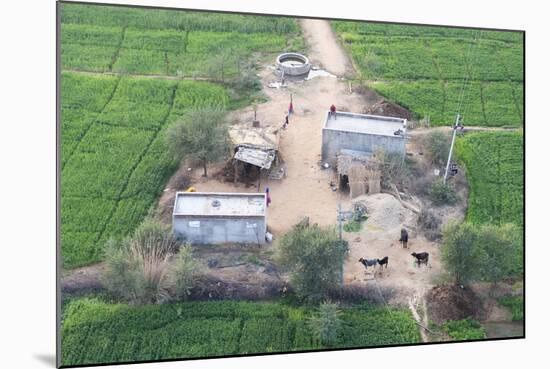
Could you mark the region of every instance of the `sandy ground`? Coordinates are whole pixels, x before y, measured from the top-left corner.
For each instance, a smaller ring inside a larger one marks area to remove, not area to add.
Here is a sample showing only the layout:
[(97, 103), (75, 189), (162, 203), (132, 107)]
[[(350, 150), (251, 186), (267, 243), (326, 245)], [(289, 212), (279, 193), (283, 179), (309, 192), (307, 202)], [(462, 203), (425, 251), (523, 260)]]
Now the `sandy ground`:
[[(403, 207), (392, 195), (381, 193), (379, 194), (358, 197), (355, 201), (362, 201), (366, 202), (369, 219), (363, 225), (361, 230), (356, 233), (345, 233), (345, 238), (350, 244), (350, 251), (348, 259), (344, 267), (344, 278), (346, 283), (373, 284), (375, 277), (379, 286), (395, 290), (396, 302), (401, 303), (405, 301), (407, 296), (422, 296), (427, 289), (433, 286), (434, 279), (441, 271), (439, 245), (428, 241), (422, 236), (416, 233), (415, 228), (417, 215)], [(362, 257), (366, 259), (384, 258), (382, 257), (389, 256), (388, 268), (365, 268), (358, 260)], [(427, 252), (431, 255), (429, 265), (417, 267), (411, 252)], [(409, 230), (409, 241), (407, 250), (399, 243), (400, 231), (403, 227)]]

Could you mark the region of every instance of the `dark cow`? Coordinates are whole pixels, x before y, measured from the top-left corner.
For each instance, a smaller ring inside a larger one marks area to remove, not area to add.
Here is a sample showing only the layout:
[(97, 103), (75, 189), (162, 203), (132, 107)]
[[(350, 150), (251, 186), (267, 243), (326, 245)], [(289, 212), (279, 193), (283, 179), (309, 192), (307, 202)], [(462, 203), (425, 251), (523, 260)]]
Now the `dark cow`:
[(385, 257), (381, 259), (377, 259), (377, 261), (380, 266), (380, 267), (385, 266), (386, 269), (388, 265), (389, 258), (390, 257), (386, 256)]
[(373, 268), (378, 263), (378, 259), (372, 259), (368, 260), (361, 257), (359, 260), (359, 262), (361, 262), (368, 271), (368, 267), (372, 266)]
[(428, 265), (429, 257), (429, 253), (425, 252), (418, 253), (414, 252), (411, 255), (416, 258), (416, 262), (419, 267), (421, 265), (419, 264), (424, 264)]

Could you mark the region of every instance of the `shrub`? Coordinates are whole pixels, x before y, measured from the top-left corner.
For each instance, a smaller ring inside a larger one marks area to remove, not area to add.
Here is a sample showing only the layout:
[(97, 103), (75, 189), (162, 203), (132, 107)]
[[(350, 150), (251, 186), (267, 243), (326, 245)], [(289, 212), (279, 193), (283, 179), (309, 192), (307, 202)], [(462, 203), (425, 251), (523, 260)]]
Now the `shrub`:
[(430, 198), (436, 205), (453, 204), (458, 200), (458, 197), (453, 186), (448, 183), (444, 183), (443, 180), (438, 179), (432, 183), (430, 190)]
[(323, 345), (330, 347), (336, 343), (341, 325), (341, 321), (340, 317), (341, 313), (338, 309), (338, 305), (330, 302), (324, 302), (319, 307), (318, 313), (310, 318), (309, 322), (309, 326), (312, 331), (315, 338)]
[(443, 232), (442, 260), (448, 271), (457, 283), (464, 284), (473, 281), (482, 280), (492, 282), (496, 282), (505, 278), (519, 276), (523, 271), (523, 252), (522, 233), (519, 227), (509, 224), (501, 226), (491, 225), (477, 226), (466, 222), (461, 224), (457, 223), (451, 223), (446, 226)]
[(450, 321), (446, 322), (443, 326), (444, 331), (451, 337), (455, 340), (478, 340), (486, 338), (485, 330), (480, 323), (472, 319), (468, 318), (462, 320), (454, 321)]
[(344, 231), (352, 233), (353, 232), (359, 232), (361, 229), (361, 222), (354, 220), (350, 220), (343, 225), (343, 229)]
[(290, 280), (299, 298), (317, 302), (325, 298), (330, 290), (339, 285), (344, 258), (348, 247), (345, 242), (340, 242), (334, 228), (322, 228), (317, 225), (309, 226), (304, 224), (296, 226), (279, 240), (279, 248), (277, 257), (281, 265), (290, 271)]
[(426, 135), (423, 140), (423, 144), (432, 163), (437, 166), (441, 166), (445, 165), (448, 157), (451, 140), (450, 134), (439, 131), (433, 131)]
[(429, 240), (433, 241), (441, 237), (441, 233), (440, 229), (441, 225), (441, 219), (435, 216), (435, 214), (430, 210), (426, 208), (422, 208), (417, 220), (417, 224), (424, 230), (425, 235)]
[(169, 285), (169, 260), (179, 245), (177, 240), (173, 237), (168, 229), (160, 225), (146, 221), (137, 229), (132, 238), (127, 238), (119, 242), (114, 240), (108, 241), (106, 245), (106, 257), (107, 265), (103, 281), (109, 291), (116, 296), (134, 303), (159, 303), (169, 299), (168, 289)]
[(191, 246), (187, 244), (181, 247), (177, 255), (175, 256), (171, 266), (170, 275), (172, 283), (173, 283), (176, 296), (186, 300), (190, 293), (191, 288), (193, 287), (200, 272), (199, 264), (193, 259)]
[(381, 150), (376, 152), (376, 156), (381, 164), (381, 184), (383, 188), (390, 189), (392, 183), (394, 184), (403, 181), (406, 176), (407, 172), (407, 167), (405, 161), (401, 155), (397, 153), (388, 153)]
[(512, 313), (512, 321), (524, 321), (524, 300), (522, 296), (505, 296), (498, 300), (501, 305), (506, 307), (510, 309)]
[(471, 281), (479, 280), (481, 276), (481, 270), (483, 266), (484, 256), (477, 239), (477, 230), (474, 225), (467, 223), (462, 223), (454, 222), (448, 224), (443, 231), (443, 240), (441, 252), (442, 261), (450, 275), (454, 278), (455, 282), (461, 284), (466, 284)]

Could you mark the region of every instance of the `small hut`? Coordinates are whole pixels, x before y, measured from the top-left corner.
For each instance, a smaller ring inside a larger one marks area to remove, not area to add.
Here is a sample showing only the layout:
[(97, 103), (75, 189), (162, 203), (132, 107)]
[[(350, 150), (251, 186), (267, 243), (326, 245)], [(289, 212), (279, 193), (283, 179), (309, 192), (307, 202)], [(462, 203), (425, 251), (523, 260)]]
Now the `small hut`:
[(234, 183), (245, 178), (250, 180), (254, 180), (264, 173), (271, 174), (279, 169), (279, 140), (280, 134), (279, 129), (270, 126), (262, 127), (252, 127), (248, 124), (236, 124), (231, 127), (229, 133), (233, 148), (232, 166), (234, 175)]
[(341, 150), (337, 156), (337, 170), (340, 190), (349, 190), (350, 197), (353, 198), (366, 194), (380, 193), (380, 184), (381, 176), (378, 162), (373, 154), (359, 151), (349, 150)]

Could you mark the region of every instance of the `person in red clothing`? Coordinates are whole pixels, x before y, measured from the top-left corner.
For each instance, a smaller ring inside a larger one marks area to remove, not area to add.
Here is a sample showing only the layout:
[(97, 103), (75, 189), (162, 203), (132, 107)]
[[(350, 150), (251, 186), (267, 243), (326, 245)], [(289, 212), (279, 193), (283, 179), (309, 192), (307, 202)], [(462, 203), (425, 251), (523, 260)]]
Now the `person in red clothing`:
[(336, 118), (336, 108), (334, 104), (333, 103), (330, 107), (330, 116), (333, 116), (335, 120)]

